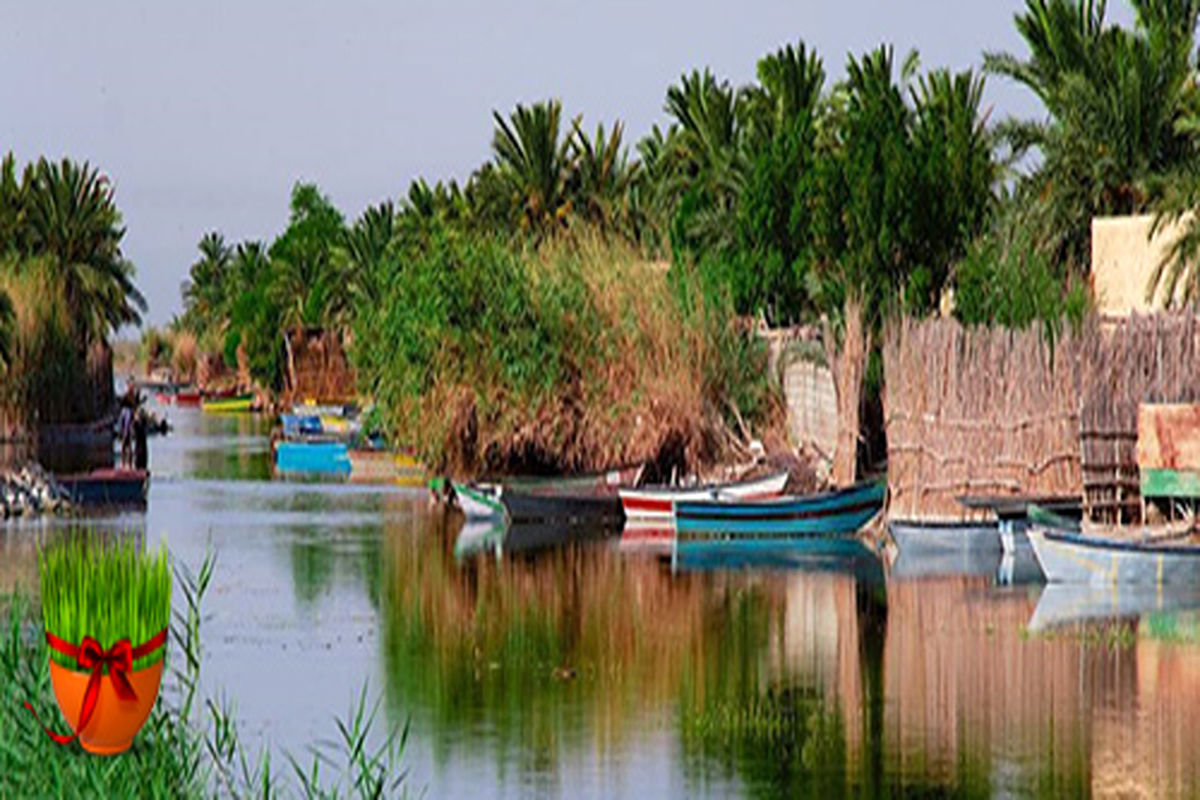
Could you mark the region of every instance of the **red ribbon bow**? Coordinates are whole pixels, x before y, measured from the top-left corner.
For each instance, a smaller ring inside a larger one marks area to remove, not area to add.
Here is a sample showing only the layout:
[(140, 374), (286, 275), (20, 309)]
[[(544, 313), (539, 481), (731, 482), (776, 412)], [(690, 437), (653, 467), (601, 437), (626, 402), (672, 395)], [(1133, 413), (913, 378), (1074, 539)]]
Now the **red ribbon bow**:
[[(165, 628), (148, 641), (136, 647), (132, 647), (128, 638), (119, 640), (105, 651), (97, 640), (89, 636), (84, 636), (79, 647), (46, 631), (46, 640), (50, 648), (61, 654), (75, 659), (80, 669), (91, 672), (84, 696), (79, 721), (72, 735), (68, 736), (54, 733), (38, 720), (39, 724), (51, 739), (62, 746), (74, 740), (90, 721), (98, 701), (101, 680), (105, 666), (119, 700), (136, 703), (137, 695), (128, 677), (133, 661), (149, 655), (167, 643), (167, 632)], [(37, 718), (36, 712), (27, 701), (24, 706)]]

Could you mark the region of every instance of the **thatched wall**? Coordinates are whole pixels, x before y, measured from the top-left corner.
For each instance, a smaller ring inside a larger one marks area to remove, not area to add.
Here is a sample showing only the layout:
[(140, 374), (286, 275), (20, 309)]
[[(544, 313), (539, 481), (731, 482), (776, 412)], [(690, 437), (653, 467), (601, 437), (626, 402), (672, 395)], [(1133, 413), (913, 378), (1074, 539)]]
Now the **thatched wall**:
[(1136, 449), (1138, 404), (1145, 402), (1191, 402), (1200, 399), (1200, 327), (1194, 314), (1176, 313), (1087, 325), (1080, 333), (1066, 332), (1051, 344), (1040, 330), (966, 329), (953, 320), (904, 321), (893, 326), (886, 336), (884, 351), (886, 386), (884, 397), (889, 459), (890, 511), (895, 517), (961, 519), (965, 512), (955, 498), (962, 495), (1082, 495), (1089, 518), (1105, 521), (1131, 521), (1140, 511)]
[(1105, 324), (1096, 334), (1082, 339), (1079, 360), (1081, 370), (1080, 425), (1081, 464), (1085, 502), (1090, 518), (1105, 521), (1134, 521), (1141, 515), (1136, 451), (1138, 404), (1194, 402), (1200, 399), (1200, 325), (1192, 312), (1133, 317)]
[(285, 402), (302, 402), (310, 400), (318, 402), (344, 402), (353, 400), (356, 392), (356, 379), (347, 359), (341, 335), (335, 331), (318, 328), (289, 330), (285, 335), (286, 361)]
[(1080, 485), (1075, 345), (1070, 337), (1052, 349), (1038, 330), (1016, 331), (964, 328), (954, 320), (904, 321), (889, 329), (883, 349), (886, 380), (884, 402), (892, 515), (909, 518), (962, 518), (964, 510), (955, 498), (962, 495), (1049, 495), (1078, 494)]

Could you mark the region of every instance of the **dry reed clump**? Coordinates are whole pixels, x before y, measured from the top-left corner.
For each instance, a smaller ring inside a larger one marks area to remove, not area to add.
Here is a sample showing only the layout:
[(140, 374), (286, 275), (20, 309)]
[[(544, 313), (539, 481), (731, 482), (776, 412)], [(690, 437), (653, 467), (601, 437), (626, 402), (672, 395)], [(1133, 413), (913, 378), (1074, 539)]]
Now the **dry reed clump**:
[(174, 333), (172, 351), (172, 367), (175, 380), (186, 383), (191, 383), (195, 382), (198, 363), (198, 345), (196, 337), (192, 332), (184, 330)]
[(712, 396), (705, 368), (720, 357), (705, 326), (720, 324), (699, 314), (687, 314), (660, 265), (645, 262), (631, 249), (594, 239), (548, 245), (523, 257), (522, 266), (527, 275), (538, 315), (559, 325), (563, 349), (556, 353), (563, 377), (530, 397), (512, 396), (495, 360), (464, 358), (448, 344), (437, 357), (435, 386), (418, 400), (400, 401), (395, 413), (402, 436), (409, 432), (434, 467), (456, 474), (589, 471), (648, 461), (664, 473), (695, 468), (722, 458), (733, 440), (723, 421), (723, 410)]

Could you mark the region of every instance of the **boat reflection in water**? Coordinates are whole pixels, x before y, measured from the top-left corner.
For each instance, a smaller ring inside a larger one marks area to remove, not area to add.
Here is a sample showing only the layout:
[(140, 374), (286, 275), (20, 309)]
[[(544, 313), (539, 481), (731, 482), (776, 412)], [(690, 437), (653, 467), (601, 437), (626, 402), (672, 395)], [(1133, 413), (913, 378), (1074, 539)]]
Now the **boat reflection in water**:
[(1028, 624), (1028, 629), (1033, 632), (1051, 630), (1076, 623), (1123, 620), (1135, 620), (1153, 614), (1180, 612), (1200, 609), (1200, 586), (1192, 585), (1167, 586), (1146, 584), (1120, 584), (1100, 585), (1078, 584), (1046, 584)]

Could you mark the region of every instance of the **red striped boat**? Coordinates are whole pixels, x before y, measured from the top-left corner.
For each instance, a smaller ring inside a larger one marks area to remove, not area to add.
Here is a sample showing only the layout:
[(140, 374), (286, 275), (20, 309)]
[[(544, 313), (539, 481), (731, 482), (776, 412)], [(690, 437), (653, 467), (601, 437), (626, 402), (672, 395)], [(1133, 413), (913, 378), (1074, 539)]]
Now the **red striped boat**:
[(686, 488), (650, 487), (639, 489), (623, 489), (619, 492), (626, 519), (656, 521), (669, 524), (673, 521), (673, 504), (679, 502), (690, 502), (714, 500), (743, 501), (775, 498), (781, 494), (788, 480), (788, 472), (784, 471), (745, 481)]

